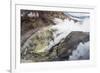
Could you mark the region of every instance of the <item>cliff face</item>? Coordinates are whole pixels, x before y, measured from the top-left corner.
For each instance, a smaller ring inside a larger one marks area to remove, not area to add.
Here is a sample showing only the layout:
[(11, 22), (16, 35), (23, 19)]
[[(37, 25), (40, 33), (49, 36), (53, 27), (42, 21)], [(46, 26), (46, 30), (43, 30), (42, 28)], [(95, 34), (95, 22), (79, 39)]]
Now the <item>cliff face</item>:
[[(80, 50), (79, 53), (77, 51), (77, 58), (73, 56), (76, 55), (73, 53), (76, 49), (81, 50), (79, 46), (85, 45), (83, 44), (89, 41), (89, 33), (88, 29), (90, 29), (85, 27), (88, 27), (88, 23), (80, 22), (77, 20), (72, 18), (72, 16), (68, 15), (63, 12), (43, 11), (23, 10), (21, 10), (21, 48), (20, 52), (21, 56), (21, 62), (35, 62), (52, 61), (57, 61), (74, 60), (88, 60), (89, 58), (89, 49), (88, 50), (88, 52), (86, 52), (87, 51), (86, 49), (87, 47), (82, 46), (84, 47), (82, 48), (85, 49), (85, 53), (88, 53), (87, 57), (85, 58), (84, 59), (84, 54), (80, 54), (81, 53)], [(81, 45), (79, 44), (82, 43)]]

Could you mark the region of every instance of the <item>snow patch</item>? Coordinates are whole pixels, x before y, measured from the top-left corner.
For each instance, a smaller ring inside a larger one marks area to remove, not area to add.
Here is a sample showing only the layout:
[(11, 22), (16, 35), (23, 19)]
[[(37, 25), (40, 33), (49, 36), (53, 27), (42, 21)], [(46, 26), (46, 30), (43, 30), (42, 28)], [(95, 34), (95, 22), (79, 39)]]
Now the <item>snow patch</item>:
[(76, 50), (73, 51), (71, 57), (70, 55), (69, 60), (74, 60), (85, 59), (89, 59), (89, 42), (85, 42), (87, 43), (82, 44), (84, 43), (80, 43), (76, 49)]

